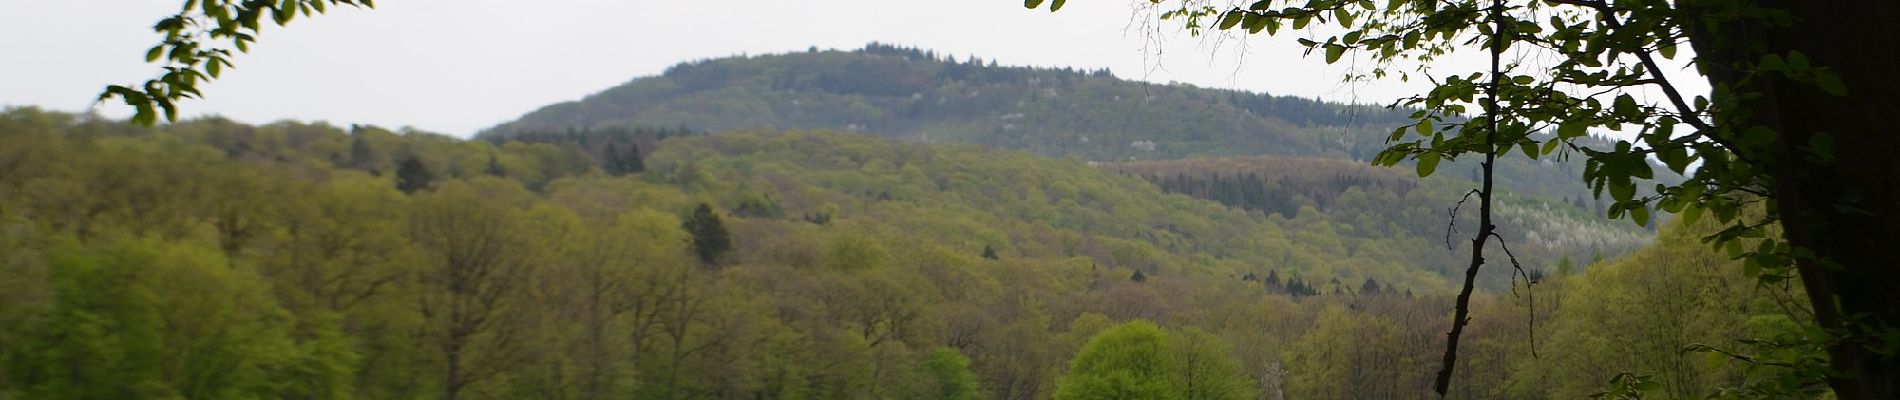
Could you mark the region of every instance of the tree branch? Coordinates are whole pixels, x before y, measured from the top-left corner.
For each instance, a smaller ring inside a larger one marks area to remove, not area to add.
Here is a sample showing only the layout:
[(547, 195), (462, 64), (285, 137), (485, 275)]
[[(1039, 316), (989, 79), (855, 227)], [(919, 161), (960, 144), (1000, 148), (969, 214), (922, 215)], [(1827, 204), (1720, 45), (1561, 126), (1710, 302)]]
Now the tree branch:
[(1488, 238), (1494, 235), (1495, 228), (1491, 219), (1492, 198), (1494, 193), (1494, 174), (1498, 152), (1497, 146), (1499, 101), (1498, 94), (1501, 83), (1501, 59), (1504, 48), (1502, 42), (1503, 23), (1502, 12), (1504, 7), (1503, 0), (1493, 0), (1488, 14), (1493, 26), (1490, 43), (1490, 82), (1486, 89), (1487, 101), (1486, 119), (1489, 126), (1485, 136), (1485, 160), (1482, 164), (1482, 181), (1479, 193), (1480, 203), (1480, 225), (1478, 233), (1472, 240), (1472, 255), (1460, 293), (1457, 297), (1453, 320), (1441, 366), (1436, 378), (1434, 389), (1442, 400), (1447, 394), (1456, 363), (1459, 340), (1468, 321), (1470, 299), (1475, 283), (1475, 279), (1484, 262), (1483, 251)]

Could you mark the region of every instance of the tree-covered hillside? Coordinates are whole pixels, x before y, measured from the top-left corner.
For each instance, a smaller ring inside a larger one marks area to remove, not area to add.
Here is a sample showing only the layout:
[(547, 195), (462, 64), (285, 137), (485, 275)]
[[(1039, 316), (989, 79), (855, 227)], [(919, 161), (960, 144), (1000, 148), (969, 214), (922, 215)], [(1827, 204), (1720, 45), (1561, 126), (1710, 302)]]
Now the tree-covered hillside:
[[(874, 43), (856, 51), (812, 50), (807, 52), (712, 59), (676, 65), (659, 76), (643, 77), (576, 101), (550, 105), (480, 134), (487, 138), (582, 129), (626, 129), (638, 127), (683, 127), (710, 132), (734, 131), (815, 130), (868, 132), (922, 142), (979, 144), (1060, 158), (1073, 156), (1089, 161), (1159, 160), (1217, 156), (1292, 155), (1360, 161), (1372, 159), (1393, 129), (1407, 123), (1410, 110), (1336, 104), (1294, 97), (1123, 80), (1104, 71), (1003, 66), (973, 57), (961, 60), (923, 50)], [(1583, 168), (1581, 161), (1505, 159), (1500, 167), (1501, 179), (1509, 189), (1553, 198), (1595, 197), (1577, 180)], [(1445, 171), (1475, 171), (1475, 161), (1447, 163)], [(1585, 137), (1582, 146), (1603, 146), (1607, 143)]]
[[(1439, 257), (1432, 240), (1340, 210), (1352, 201), (1383, 207), (1385, 191), (1350, 188), (1289, 218), (1168, 192), (1142, 179), (1082, 163), (967, 145), (928, 145), (837, 133), (723, 134), (640, 130), (590, 149), (572, 141), (467, 141), (424, 133), (292, 123), (252, 126), (211, 119), (147, 128), (82, 116), (15, 108), (0, 115), (0, 305), (0, 398), (269, 398), (1040, 399), (1175, 388), (1209, 398), (1418, 398), (1440, 336), (1447, 285), (1429, 266)], [(1706, 393), (1736, 378), (1772, 373), (1682, 364), (1685, 354), (1649, 351), (1690, 339), (1728, 346), (1734, 334), (1786, 331), (1770, 292), (1748, 292), (1746, 281), (1696, 278), (1733, 264), (1688, 243), (1693, 237), (1679, 229), (1665, 236), (1672, 250), (1651, 250), (1601, 273), (1565, 262), (1531, 266), (1549, 271), (1531, 303), (1504, 290), (1481, 298), (1466, 398), (1555, 398), (1589, 391), (1616, 357), (1634, 359), (1676, 394)], [(1655, 306), (1679, 310), (1681, 326), (1618, 319), (1616, 309)], [(1139, 373), (1171, 379), (1149, 388), (1121, 378)], [(1529, 359), (1527, 328), (1551, 358)], [(1639, 272), (1679, 265), (1682, 279)], [(1672, 302), (1672, 293), (1699, 293), (1692, 302)], [(1654, 284), (1643, 290), (1615, 283), (1633, 279)], [(1569, 381), (1571, 369), (1591, 373), (1586, 381)]]
[(1318, 127), (1379, 126), (1397, 123), (1402, 116), (1376, 107), (1349, 107), (1303, 99), (1125, 81), (1102, 71), (1006, 67), (974, 58), (959, 60), (920, 50), (873, 44), (857, 51), (822, 51), (706, 60), (676, 65), (659, 76), (641, 78), (575, 102), (551, 105), (483, 133), (487, 136), (578, 128), (682, 125), (709, 131), (754, 130), (829, 130), (870, 132), (928, 142), (972, 143), (1025, 150), (1051, 156), (1077, 155), (1090, 160), (1179, 158), (1192, 155), (1297, 154), (1334, 154), (1365, 159), (1377, 149), (1324, 136)]

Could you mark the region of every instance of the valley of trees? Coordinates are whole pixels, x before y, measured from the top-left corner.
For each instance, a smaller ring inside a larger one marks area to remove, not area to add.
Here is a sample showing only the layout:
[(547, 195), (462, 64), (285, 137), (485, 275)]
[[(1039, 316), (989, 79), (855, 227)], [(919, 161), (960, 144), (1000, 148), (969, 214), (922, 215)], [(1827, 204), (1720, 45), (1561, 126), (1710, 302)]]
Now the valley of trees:
[[(968, 145), (918, 144), (847, 133), (706, 133), (680, 128), (589, 129), (468, 141), (421, 132), (286, 122), (257, 126), (204, 118), (150, 128), (96, 117), (18, 108), (0, 113), (0, 354), (0, 398), (197, 398), (1090, 399), (1120, 396), (1192, 399), (1425, 398), (1441, 343), (1451, 285), (1438, 268), (1459, 256), (1441, 244), (1444, 185), (1363, 167), (1333, 168), (1330, 160), (1275, 158), (1099, 165)], [(1534, 287), (1499, 270), (1477, 306), (1453, 398), (1582, 398), (1630, 382), (1676, 397), (1744, 394), (1785, 371), (1729, 361), (1716, 351), (1767, 349), (1776, 342), (1737, 340), (1799, 336), (1811, 315), (1788, 286), (1764, 286), (1735, 272), (1739, 263), (1696, 242), (1713, 224), (1664, 226), (1651, 246), (1599, 264), (1576, 255), (1578, 242), (1522, 243), (1525, 267), (1539, 272)], [(1589, 221), (1568, 200), (1527, 196), (1517, 200), (1526, 220)]]
[[(893, 45), (690, 62), (577, 101), (549, 106), (466, 141), (419, 132), (295, 123), (248, 126), (215, 118), (178, 122), (177, 109), (254, 41), (266, 16), (277, 25), (369, 0), (191, 1), (152, 28), (165, 38), (145, 54), (162, 72), (142, 84), (108, 86), (100, 97), (134, 107), (130, 123), (16, 107), (0, 120), (0, 398), (1182, 398), (1888, 398), (1896, 396), (1894, 271), (1884, 261), (1896, 228), (1895, 139), (1874, 132), (1894, 105), (1892, 4), (1762, 3), (1748, 0), (1313, 1), (1276, 9), (1271, 1), (1154, 0), (1137, 6), (1194, 34), (1296, 32), (1309, 54), (1373, 62), (1345, 80), (1425, 77), (1435, 87), (1387, 109), (1120, 80), (1105, 71), (1001, 67)], [(1459, 258), (1451, 221), (1436, 252), (1430, 215), (1476, 196), (1479, 215), (1464, 276), (1445, 268)], [(1680, 46), (1695, 50), (1687, 65), (1714, 90), (1685, 94), (1664, 71)], [(1488, 72), (1432, 70), (1442, 56), (1475, 45), (1491, 54)], [(1348, 160), (1472, 174), (1421, 179), (1337, 164)], [(1650, 231), (1577, 221), (1578, 214), (1629, 217)], [(1589, 132), (1637, 127), (1632, 140), (1602, 140)], [(1026, 8), (1059, 10), (1066, 1), (1028, 0)], [(1658, 91), (1666, 101), (1637, 100), (1632, 88)], [(1452, 279), (1462, 286), (1447, 321)]]

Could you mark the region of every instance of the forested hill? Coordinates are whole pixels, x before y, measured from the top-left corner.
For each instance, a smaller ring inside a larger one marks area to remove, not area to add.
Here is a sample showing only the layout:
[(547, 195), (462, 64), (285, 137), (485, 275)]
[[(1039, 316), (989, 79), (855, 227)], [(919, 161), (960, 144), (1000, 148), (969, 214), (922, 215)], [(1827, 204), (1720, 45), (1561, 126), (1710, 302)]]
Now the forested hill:
[(1402, 114), (1375, 107), (1352, 107), (1297, 98), (1175, 85), (1160, 85), (1119, 79), (1104, 71), (1010, 67), (974, 58), (958, 60), (925, 51), (873, 43), (857, 51), (825, 51), (716, 59), (679, 64), (659, 76), (644, 77), (577, 101), (548, 106), (485, 132), (484, 136), (578, 128), (681, 125), (713, 132), (733, 130), (820, 130), (861, 131), (922, 141), (975, 143), (1060, 157), (1072, 155), (1093, 161), (1180, 158), (1190, 156), (1266, 154), (1330, 155), (1366, 159), (1375, 153), (1379, 134), (1372, 129), (1342, 138), (1338, 126), (1388, 127), (1401, 122)]
[[(1223, 156), (1290, 155), (1360, 161), (1372, 159), (1393, 129), (1406, 124), (1410, 110), (1337, 104), (1295, 97), (1124, 80), (1102, 71), (1004, 66), (974, 57), (960, 60), (923, 50), (874, 43), (853, 51), (825, 50), (704, 60), (677, 65), (658, 76), (642, 77), (579, 100), (547, 106), (479, 134), (491, 141), (521, 134), (643, 127), (681, 127), (710, 132), (741, 130), (818, 130), (866, 132), (913, 141), (980, 144), (1061, 158), (1074, 156), (1089, 161), (1159, 160)], [(1532, 161), (1514, 156), (1501, 161), (1500, 182), (1509, 191), (1527, 192), (1555, 199), (1592, 197), (1579, 181), (1582, 161)], [(1460, 176), (1476, 169), (1475, 161), (1450, 161), (1439, 170)], [(1583, 138), (1580, 146), (1606, 146), (1596, 138)]]

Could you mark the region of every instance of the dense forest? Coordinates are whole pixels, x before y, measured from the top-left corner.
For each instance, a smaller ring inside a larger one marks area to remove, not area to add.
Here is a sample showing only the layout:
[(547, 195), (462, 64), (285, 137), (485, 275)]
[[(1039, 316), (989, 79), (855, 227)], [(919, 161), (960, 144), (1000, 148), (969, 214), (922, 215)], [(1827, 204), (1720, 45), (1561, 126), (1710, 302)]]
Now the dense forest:
[[(574, 127), (464, 140), (423, 132), (285, 122), (256, 126), (206, 118), (148, 128), (97, 117), (17, 108), (0, 115), (0, 398), (227, 398), (1078, 399), (1123, 396), (1194, 399), (1423, 398), (1442, 342), (1451, 286), (1442, 269), (1460, 254), (1442, 244), (1444, 207), (1457, 199), (1453, 185), (1336, 160), (1280, 156), (1102, 164), (968, 144), (930, 144), (852, 133), (702, 131), (656, 120), (652, 128)], [(1503, 199), (1501, 215), (1562, 226), (1512, 240), (1526, 273), (1494, 269), (1481, 296), (1452, 398), (1581, 398), (1636, 381), (1680, 398), (1742, 393), (1784, 371), (1729, 361), (1716, 350), (1770, 346), (1740, 339), (1798, 336), (1809, 314), (1786, 285), (1759, 285), (1726, 256), (1697, 243), (1713, 226), (1668, 225), (1643, 249), (1604, 261), (1573, 256), (1595, 244), (1642, 242), (1642, 230), (1595, 220), (1584, 199), (1528, 195)]]

